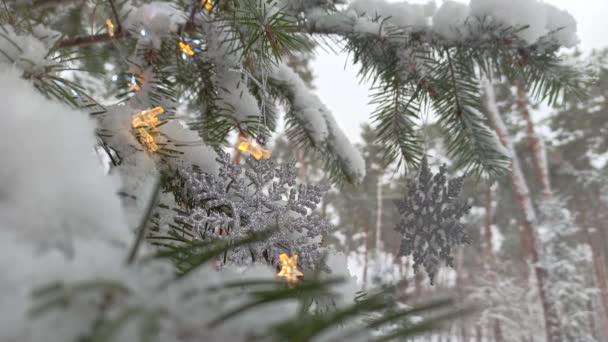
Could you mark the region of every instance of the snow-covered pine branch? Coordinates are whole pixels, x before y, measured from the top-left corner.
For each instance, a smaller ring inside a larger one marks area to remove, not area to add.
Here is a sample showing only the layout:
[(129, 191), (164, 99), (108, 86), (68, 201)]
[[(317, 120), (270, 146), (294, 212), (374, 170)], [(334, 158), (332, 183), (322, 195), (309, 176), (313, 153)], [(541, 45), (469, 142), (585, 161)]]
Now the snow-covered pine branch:
[(472, 0), (469, 5), (449, 0), (444, 1), (438, 9), (432, 2), (425, 4), (411, 4), (407, 1), (397, 2), (388, 2), (384, 0), (366, 1), (362, 0), (352, 1), (345, 10), (327, 13), (318, 7), (306, 7), (305, 2), (285, 0), (290, 5), (305, 12), (307, 19), (306, 26), (310, 33), (343, 35), (347, 37), (351, 36), (375, 34), (381, 39), (389, 38), (390, 28), (397, 28), (407, 32), (415, 32), (421, 40), (429, 42), (435, 41), (447, 45), (454, 45), (461, 41), (473, 38), (488, 38), (488, 32), (477, 31), (474, 26), (467, 25), (475, 18), (486, 18), (493, 23), (505, 27), (514, 27), (517, 31), (517, 36), (530, 45), (538, 42), (541, 38), (563, 47), (573, 47), (578, 41), (576, 33), (576, 22), (570, 14), (551, 5), (537, 0), (520, 0), (509, 2), (497, 0)]
[[(347, 48), (362, 64), (362, 74), (380, 81), (382, 88), (399, 78), (400, 87), (411, 87), (423, 103), (430, 100), (440, 117), (444, 117), (453, 129), (448, 134), (463, 137), (460, 141), (474, 141), (475, 132), (483, 132), (482, 125), (473, 133), (469, 126), (462, 128), (447, 112), (451, 109), (433, 100), (446, 91), (437, 88), (444, 74), (436, 72), (446, 57), (458, 61), (466, 54), (465, 63), (472, 67), (482, 66), (472, 73), (455, 75), (454, 86), (461, 85), (461, 80), (476, 83), (481, 73), (502, 72), (504, 63), (509, 68), (518, 69), (520, 63), (527, 63), (526, 69), (521, 71), (529, 75), (542, 75), (527, 82), (526, 87), (535, 90), (538, 96), (554, 98), (554, 89), (543, 86), (550, 80), (569, 84), (569, 80), (552, 74), (553, 70), (546, 70), (546, 77), (533, 61), (555, 55), (556, 47), (572, 47), (576, 42), (576, 23), (570, 14), (536, 0), (520, 0), (508, 5), (500, 1), (473, 1), (468, 5), (446, 0), (438, 9), (434, 4), (389, 3), (385, 1), (353, 1), (345, 9), (337, 10), (331, 2), (293, 0), (283, 0), (260, 9), (252, 8), (256, 14), (249, 17), (230, 16), (231, 11), (238, 14), (238, 6), (253, 6), (246, 0), (216, 9), (209, 13), (189, 7), (177, 8), (167, 3), (152, 2), (139, 7), (130, 3), (123, 7), (124, 27), (132, 37), (142, 40), (142, 35), (158, 49), (162, 37), (179, 34), (180, 38), (186, 28), (203, 31), (208, 49), (202, 54), (214, 67), (213, 75), (219, 115), (224, 116), (240, 130), (248, 130), (261, 114), (259, 100), (251, 91), (247, 77), (227, 70), (244, 67), (241, 63), (253, 53), (261, 57), (269, 43), (274, 48), (289, 45), (287, 38), (280, 38), (272, 31), (270, 18), (281, 11), (291, 15), (297, 24), (294, 28), (306, 33), (341, 36), (347, 39)], [(494, 174), (505, 157), (500, 150), (491, 148), (497, 143), (489, 143), (485, 149), (477, 145), (469, 149), (454, 148), (452, 157), (461, 159), (458, 164), (470, 167), (479, 174), (484, 173)], [(333, 149), (325, 150), (335, 162), (332, 168), (339, 169), (350, 181), (356, 180), (357, 171), (344, 169), (354, 164), (341, 162), (345, 148)], [(472, 110), (462, 113), (460, 123), (476, 121)], [(382, 136), (381, 143), (404, 142), (401, 138)], [(389, 150), (414, 151), (414, 148), (387, 146)], [(247, 34), (259, 35), (260, 39), (245, 41)], [(259, 19), (263, 27), (259, 29), (249, 25)], [(301, 127), (313, 127), (319, 123), (301, 123)], [(402, 156), (406, 160), (420, 159), (412, 156)], [(250, 73), (260, 74), (248, 66)], [(355, 149), (348, 147), (351, 153), (356, 153)], [(459, 101), (450, 96), (448, 101)], [(481, 109), (477, 103), (472, 109)], [(459, 113), (465, 107), (457, 106)], [(460, 90), (453, 89), (456, 97)], [(392, 134), (402, 134), (399, 129)], [(322, 130), (315, 134), (325, 134)]]
[[(328, 109), (308, 87), (298, 74), (285, 64), (281, 64), (273, 69), (269, 79), (284, 90), (284, 96), (288, 101), (289, 105), (288, 112), (288, 134), (295, 134), (299, 131), (305, 132), (305, 145), (311, 145), (327, 157), (329, 166), (338, 164), (337, 170), (331, 173), (338, 179), (345, 178), (352, 182), (358, 182), (365, 174), (365, 164), (360, 152), (351, 145), (348, 139), (340, 129), (337, 123)], [(343, 175), (336, 175), (339, 171)]]

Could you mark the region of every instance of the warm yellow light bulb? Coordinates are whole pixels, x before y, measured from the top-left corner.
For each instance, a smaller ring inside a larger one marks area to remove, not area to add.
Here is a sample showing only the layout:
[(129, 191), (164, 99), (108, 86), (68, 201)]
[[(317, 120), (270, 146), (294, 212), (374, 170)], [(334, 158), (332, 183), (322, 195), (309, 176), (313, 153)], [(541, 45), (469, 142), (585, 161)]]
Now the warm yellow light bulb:
[(114, 35), (114, 25), (111, 19), (107, 19), (106, 22), (107, 29), (108, 31), (108, 35), (111, 37), (115, 36)]
[(237, 145), (237, 149), (244, 152), (248, 151), (249, 146), (249, 142), (247, 139), (243, 137), (239, 137), (239, 141)]
[(279, 256), (281, 262), (282, 268), (276, 276), (282, 277), (286, 279), (291, 283), (297, 282), (299, 276), (300, 278), (303, 274), (297, 267), (298, 255), (294, 254), (291, 258), (285, 253), (281, 253)]
[(146, 126), (151, 128), (156, 129), (156, 124), (159, 120), (156, 116), (164, 112), (164, 108), (162, 106), (158, 106), (151, 109), (146, 110), (142, 111), (134, 116), (132, 120), (132, 127), (137, 128), (142, 126)]
[(269, 159), (271, 155), (271, 152), (260, 145), (254, 140), (251, 140), (241, 136), (238, 143), (236, 147), (239, 151), (248, 152), (254, 159), (259, 160), (262, 158)]
[(140, 90), (141, 89), (138, 83), (138, 82), (142, 82), (143, 78), (141, 76), (137, 75), (131, 75), (130, 80), (131, 81), (127, 83), (128, 87), (129, 87), (136, 91), (136, 92)]
[(193, 56), (195, 53), (192, 49), (190, 45), (186, 43), (180, 41), (179, 44), (179, 46), (182, 52), (189, 56)]
[(144, 128), (139, 128), (138, 130), (140, 135), (139, 138), (141, 143), (147, 147), (149, 151), (155, 152), (159, 150), (158, 146), (155, 142), (153, 136), (148, 133)]
[(209, 12), (213, 11), (212, 10), (212, 1), (210, 0), (202, 0), (202, 2), (204, 6), (205, 9)]

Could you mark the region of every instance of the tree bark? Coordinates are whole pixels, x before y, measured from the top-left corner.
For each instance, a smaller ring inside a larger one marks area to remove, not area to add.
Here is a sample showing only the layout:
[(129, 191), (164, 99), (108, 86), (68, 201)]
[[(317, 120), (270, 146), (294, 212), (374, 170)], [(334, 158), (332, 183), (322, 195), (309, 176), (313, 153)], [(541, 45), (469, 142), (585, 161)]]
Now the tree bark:
[(599, 336), (599, 332), (597, 328), (596, 321), (594, 313), (594, 308), (593, 304), (591, 300), (587, 300), (587, 310), (588, 314), (589, 326), (591, 332), (594, 339), (598, 341), (601, 340)]
[(486, 260), (485, 264), (486, 268), (491, 269), (495, 269), (496, 264), (495, 261), (493, 242), (492, 224), (493, 220), (492, 203), (492, 187), (490, 184), (486, 190), (485, 199), (485, 219), (484, 232), (486, 255)]
[(367, 281), (368, 266), (369, 238), (369, 227), (366, 223), (364, 235), (365, 233), (365, 242), (364, 247), (365, 245), (364, 257), (363, 276), (362, 289), (364, 290), (366, 289)]
[(532, 155), (534, 167), (537, 179), (541, 186), (542, 192), (544, 196), (551, 196), (551, 189), (550, 180), (546, 158), (546, 152), (543, 140), (539, 136), (536, 131), (529, 111), (527, 98), (523, 84), (520, 80), (515, 83), (517, 91), (517, 105), (527, 125), (527, 133), (528, 145)]
[(476, 326), (475, 339), (476, 342), (482, 342), (483, 340), (483, 333), (481, 325), (477, 324)]
[(375, 250), (378, 251), (381, 246), (381, 238), (382, 216), (382, 208), (383, 210), (382, 203), (382, 173), (378, 174), (377, 189), (377, 204), (376, 217), (375, 246)]
[(586, 208), (583, 206), (580, 210), (581, 214), (580, 219), (580, 224), (588, 240), (589, 245), (591, 249), (593, 265), (594, 269), (596, 286), (598, 286), (601, 305), (598, 306), (601, 318), (601, 332), (604, 339), (608, 339), (608, 276), (606, 270), (606, 262), (604, 254), (601, 249), (601, 245), (602, 239), (595, 228), (593, 231), (588, 228), (588, 223), (589, 221)]
[[(495, 285), (496, 277), (494, 272), (497, 272), (493, 245), (492, 232), (493, 213), (492, 206), (492, 186), (488, 185), (485, 196), (485, 215), (484, 236), (486, 244), (486, 261), (484, 262), (484, 266), (488, 274), (491, 276), (490, 281)], [(494, 338), (496, 342), (503, 342), (501, 323), (498, 319), (496, 319), (493, 326)]]
[(512, 163), (511, 181), (513, 190), (516, 196), (517, 202), (522, 214), (522, 233), (525, 238), (530, 244), (530, 258), (537, 280), (538, 289), (544, 316), (545, 329), (547, 342), (559, 342), (563, 340), (559, 326), (559, 320), (557, 311), (553, 303), (546, 292), (547, 272), (542, 266), (540, 262), (540, 256), (535, 234), (534, 225), (536, 218), (536, 214), (531, 199), (530, 192), (522, 171), (519, 161), (512, 143), (508, 137), (506, 128), (497, 108), (492, 85), (486, 80), (484, 80), (484, 85), (486, 92), (488, 108), (488, 117), (502, 144), (511, 153)]
[(494, 336), (494, 340), (497, 342), (503, 342), (504, 340), (502, 333), (501, 325), (499, 320), (495, 320), (493, 328)]

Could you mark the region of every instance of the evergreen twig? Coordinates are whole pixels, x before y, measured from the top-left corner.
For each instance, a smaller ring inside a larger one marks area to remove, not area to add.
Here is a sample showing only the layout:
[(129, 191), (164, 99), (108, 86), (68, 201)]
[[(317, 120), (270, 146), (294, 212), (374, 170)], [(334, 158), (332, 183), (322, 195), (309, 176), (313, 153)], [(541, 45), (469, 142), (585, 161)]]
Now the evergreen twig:
[(142, 217), (139, 225), (137, 229), (137, 235), (133, 245), (128, 255), (126, 262), (128, 264), (132, 264), (136, 257), (137, 253), (143, 242), (145, 238), (147, 233), (147, 229), (149, 222), (150, 218), (152, 217), (153, 211), (156, 206), (157, 201), (160, 194), (161, 188), (160, 179), (158, 179), (155, 184), (153, 190), (152, 196), (148, 202), (146, 209)]

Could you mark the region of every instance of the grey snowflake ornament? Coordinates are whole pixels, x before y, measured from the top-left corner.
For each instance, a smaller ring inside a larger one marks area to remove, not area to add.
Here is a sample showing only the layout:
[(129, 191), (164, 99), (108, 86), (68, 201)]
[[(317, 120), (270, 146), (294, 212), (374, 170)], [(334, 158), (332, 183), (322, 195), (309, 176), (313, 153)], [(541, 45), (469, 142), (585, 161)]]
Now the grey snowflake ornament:
[(409, 181), (404, 199), (396, 201), (400, 214), (400, 221), (395, 229), (402, 236), (399, 254), (403, 256), (413, 255), (413, 265), (415, 273), (422, 264), (429, 277), (432, 285), (441, 262), (444, 261), (448, 266), (453, 267), (452, 247), (460, 244), (469, 243), (469, 239), (460, 220), (472, 207), (465, 202), (457, 199), (463, 187), (464, 177), (455, 178), (448, 181), (446, 177), (447, 168), (445, 164), (440, 167), (439, 173), (433, 175), (429, 167), (426, 156), (422, 159), (418, 176)]
[(219, 166), (218, 177), (192, 170), (182, 170), (181, 174), (185, 179), (182, 196), (193, 209), (188, 217), (179, 217), (178, 219), (189, 224), (193, 230), (199, 230), (197, 236), (220, 239), (245, 238), (248, 234), (273, 228), (277, 228), (267, 240), (232, 249), (219, 263), (220, 267), (229, 263), (241, 265), (261, 262), (279, 266), (279, 257), (280, 253), (298, 254), (299, 267), (304, 270), (310, 270), (319, 267), (324, 270), (328, 270), (327, 266), (321, 263), (322, 259), (321, 235), (330, 229), (330, 224), (314, 211), (329, 187), (302, 184), (296, 187), (296, 176), (295, 161), (276, 166), (272, 160), (247, 158), (244, 167), (233, 163), (229, 155), (220, 152), (217, 159)]

